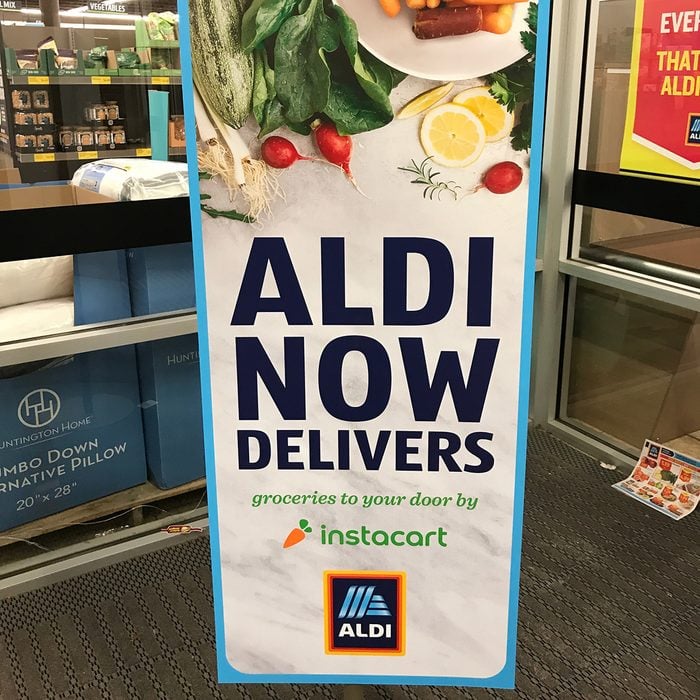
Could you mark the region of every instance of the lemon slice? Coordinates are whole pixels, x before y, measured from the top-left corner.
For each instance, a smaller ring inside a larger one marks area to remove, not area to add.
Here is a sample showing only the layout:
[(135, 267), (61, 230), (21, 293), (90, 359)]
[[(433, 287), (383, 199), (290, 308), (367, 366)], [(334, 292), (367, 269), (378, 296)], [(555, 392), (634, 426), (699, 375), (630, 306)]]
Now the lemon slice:
[(454, 86), (454, 82), (450, 82), (431, 89), (415, 97), (401, 109), (397, 115), (397, 119), (406, 119), (417, 115), (425, 111), (434, 105), (451, 91)]
[(512, 113), (508, 112), (490, 93), (486, 87), (476, 87), (464, 91), (455, 96), (453, 102), (467, 108), (477, 116), (483, 125), (486, 133), (486, 142), (492, 142), (500, 140), (509, 135), (513, 127), (514, 118)]
[(479, 119), (466, 107), (450, 103), (433, 108), (426, 115), (421, 126), (420, 139), (425, 153), (437, 163), (449, 167), (464, 167), (474, 162), (481, 154), (485, 146), (486, 138), (484, 127)]

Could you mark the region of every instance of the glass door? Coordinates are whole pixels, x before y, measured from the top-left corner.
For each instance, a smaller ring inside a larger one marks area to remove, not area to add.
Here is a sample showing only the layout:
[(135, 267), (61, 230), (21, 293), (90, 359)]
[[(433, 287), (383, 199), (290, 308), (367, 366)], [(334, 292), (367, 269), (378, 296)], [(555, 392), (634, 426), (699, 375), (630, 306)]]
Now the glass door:
[[(700, 97), (668, 93), (683, 83), (683, 51), (693, 52), (688, 38), (668, 66), (663, 23), (649, 24), (649, 13), (659, 4), (654, 0), (590, 0), (558, 8), (560, 33), (554, 33), (545, 172), (549, 172), (541, 246), (545, 269), (539, 286), (541, 324), (538, 344), (533, 408), (537, 422), (545, 422), (586, 448), (625, 460), (640, 452), (645, 438), (652, 438), (694, 458), (700, 458), (700, 253), (700, 211), (697, 206), (700, 180), (661, 173), (656, 178), (631, 169), (629, 153), (639, 160), (640, 144), (648, 144), (639, 126), (647, 116), (649, 91), (656, 88), (667, 118), (658, 128), (665, 139), (680, 111), (687, 111), (690, 126), (693, 111), (700, 107)], [(654, 87), (652, 72), (659, 68), (671, 79)]]

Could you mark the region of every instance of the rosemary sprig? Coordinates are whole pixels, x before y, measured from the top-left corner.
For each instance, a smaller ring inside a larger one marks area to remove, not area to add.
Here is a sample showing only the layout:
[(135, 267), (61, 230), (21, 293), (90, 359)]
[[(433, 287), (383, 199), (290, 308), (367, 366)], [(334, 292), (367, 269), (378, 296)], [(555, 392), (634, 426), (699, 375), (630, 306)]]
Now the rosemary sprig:
[(219, 210), (202, 203), (201, 205), (201, 210), (213, 218), (225, 218), (240, 221), (246, 223), (254, 223), (255, 219), (249, 215), (241, 213), (235, 210)]
[(414, 160), (412, 160), (410, 166), (403, 167), (399, 167), (398, 170), (410, 173), (416, 176), (410, 183), (424, 186), (423, 197), (433, 201), (436, 195), (439, 201), (444, 192), (449, 192), (457, 201), (460, 188), (455, 181), (441, 181), (437, 179), (441, 173), (430, 166), (432, 156), (428, 156), (419, 164)]
[[(213, 218), (217, 218), (221, 217), (239, 221), (246, 223), (254, 223), (255, 219), (245, 214), (241, 213), (236, 210), (218, 210), (204, 203), (206, 201), (211, 199), (211, 195), (204, 193), (200, 193), (200, 207), (203, 212)], [(209, 179), (208, 174), (200, 172), (200, 179)]]

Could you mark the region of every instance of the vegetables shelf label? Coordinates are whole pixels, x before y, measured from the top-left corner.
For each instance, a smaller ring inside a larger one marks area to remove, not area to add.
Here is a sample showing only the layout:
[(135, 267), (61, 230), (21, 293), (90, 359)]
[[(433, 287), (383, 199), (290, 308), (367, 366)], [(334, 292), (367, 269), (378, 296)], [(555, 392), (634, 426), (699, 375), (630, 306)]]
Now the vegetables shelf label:
[(243, 15), (232, 0), (190, 0), (179, 7), (190, 26), (182, 26), (183, 76), (191, 191), (202, 191), (192, 206), (217, 629), (219, 677), (222, 682), (405, 683), (513, 687), (527, 423), (529, 368), (549, 3), (465, 3), (465, 21), (452, 22), (455, 6), (430, 7), (428, 20), (404, 3), (258, 0)]
[(697, 2), (691, 4), (685, 0), (637, 0), (628, 105), (620, 169), (633, 174), (673, 179), (696, 183), (700, 180), (700, 10)]

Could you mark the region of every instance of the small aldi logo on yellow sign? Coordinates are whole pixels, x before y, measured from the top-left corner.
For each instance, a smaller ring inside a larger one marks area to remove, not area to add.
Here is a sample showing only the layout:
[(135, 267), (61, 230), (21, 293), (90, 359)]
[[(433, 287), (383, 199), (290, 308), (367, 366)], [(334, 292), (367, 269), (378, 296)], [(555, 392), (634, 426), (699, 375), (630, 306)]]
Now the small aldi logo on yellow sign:
[(405, 655), (406, 633), (406, 575), (402, 572), (350, 571), (326, 571), (324, 586), (325, 648), (326, 654), (367, 655)]
[(700, 146), (700, 114), (690, 114), (688, 118), (688, 127), (686, 139), (686, 144), (689, 145)]

